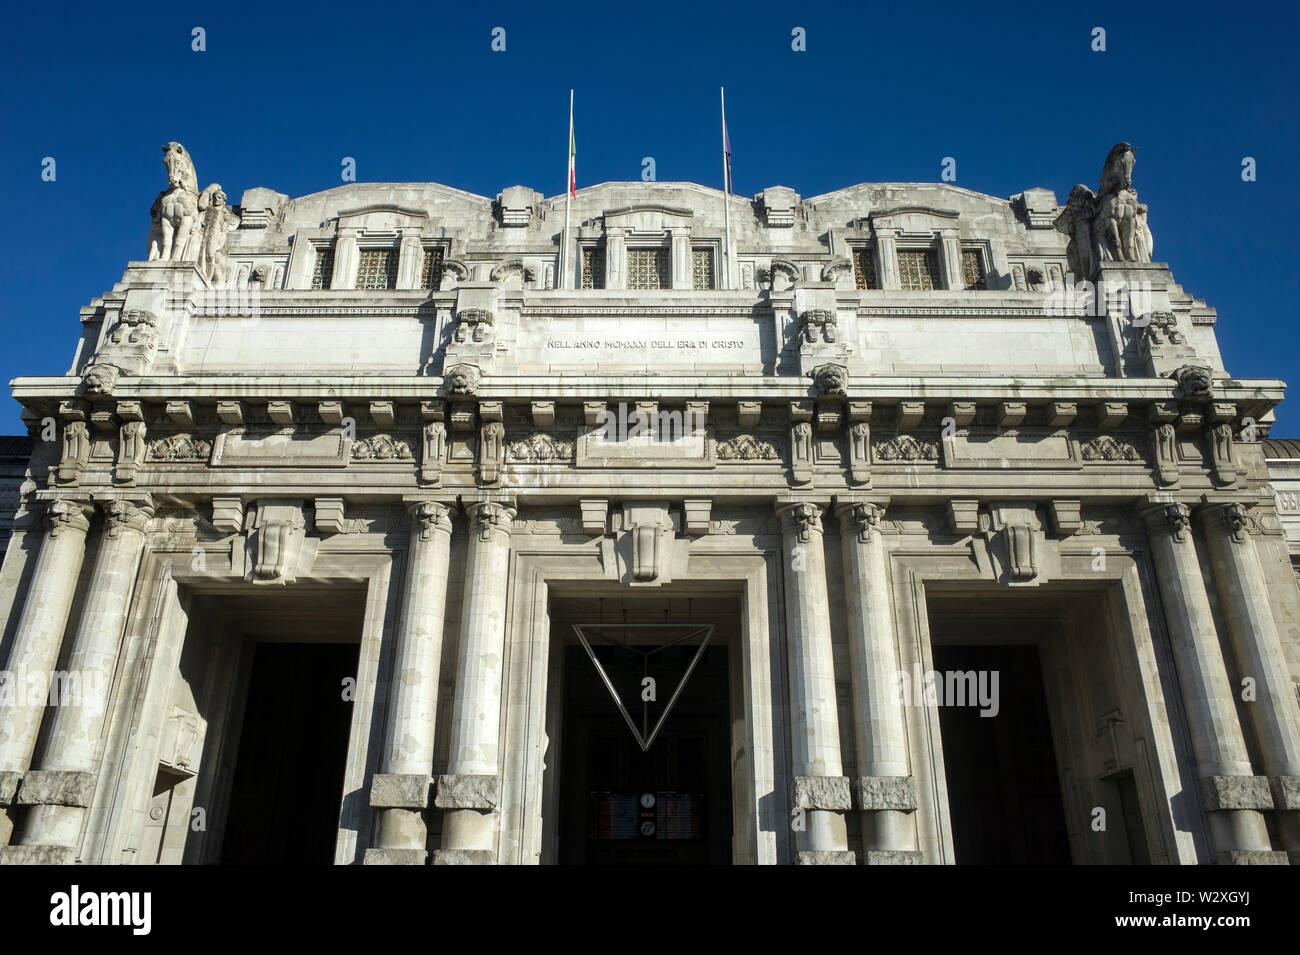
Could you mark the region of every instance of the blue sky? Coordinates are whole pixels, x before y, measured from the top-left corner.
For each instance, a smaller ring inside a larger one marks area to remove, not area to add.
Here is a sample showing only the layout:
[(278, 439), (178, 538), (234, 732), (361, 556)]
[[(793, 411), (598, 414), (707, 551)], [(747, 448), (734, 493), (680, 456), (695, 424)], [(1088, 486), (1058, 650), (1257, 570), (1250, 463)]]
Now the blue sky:
[[(1187, 290), (1219, 309), (1218, 337), (1227, 368), (1236, 376), (1297, 379), (1296, 177), (1296, 7), (1278, 5), (1130, 4), (866, 3), (825, 4), (644, 2), (569, 8), (555, 4), (320, 3), (305, 4), (10, 4), (0, 38), (0, 317), (5, 333), (0, 378), (66, 372), (78, 337), (78, 308), (113, 286), (128, 260), (144, 257), (149, 207), (163, 180), (159, 145), (181, 140), (194, 158), (201, 184), (220, 181), (232, 200), (258, 184), (297, 196), (340, 184), (340, 159), (354, 156), (360, 181), (430, 180), (490, 196), (516, 182), (556, 195), (564, 189), (569, 87), (577, 92), (578, 185), (640, 177), (642, 157), (655, 157), (658, 179), (720, 184), (717, 88), (726, 84), (736, 192), (748, 195), (779, 182), (808, 197), (861, 181), (938, 181), (943, 156), (957, 159), (957, 185), (1005, 198), (1032, 185), (1053, 188), (1061, 200), (1076, 181), (1096, 188), (1102, 160), (1113, 142), (1129, 139), (1139, 147), (1135, 183), (1149, 211), (1157, 255)], [(1274, 435), (1300, 435), (1300, 418), (1283, 404)], [(17, 404), (0, 403), (0, 432), (20, 433)], [(1257, 159), (1257, 182), (1240, 179), (1245, 155)], [(206, 53), (190, 50), (194, 26), (206, 29)], [(1106, 29), (1107, 51), (1091, 51), (1092, 29)], [(806, 29), (807, 52), (790, 49), (795, 26)], [(506, 52), (491, 51), (492, 29), (506, 29)], [(40, 180), (44, 157), (56, 159), (56, 181)]]

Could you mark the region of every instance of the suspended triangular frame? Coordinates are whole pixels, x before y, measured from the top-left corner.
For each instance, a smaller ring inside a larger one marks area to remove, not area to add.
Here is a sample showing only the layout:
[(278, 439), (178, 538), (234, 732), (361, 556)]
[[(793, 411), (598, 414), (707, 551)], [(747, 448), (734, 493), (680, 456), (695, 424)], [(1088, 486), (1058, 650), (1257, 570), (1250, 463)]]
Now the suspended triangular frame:
[[(715, 628), (714, 624), (650, 624), (617, 624), (588, 623), (573, 625), (574, 630), (623, 718), (643, 752), (649, 750), (708, 645)], [(646, 657), (700, 636), (702, 639), (677, 686), (651, 730), (644, 716), (642, 728), (638, 728), (611, 679), (595, 653), (589, 638), (593, 637), (605, 643), (638, 653)], [(648, 649), (643, 646), (612, 641), (599, 632), (612, 630), (625, 631), (638, 630), (684, 630), (682, 636)]]

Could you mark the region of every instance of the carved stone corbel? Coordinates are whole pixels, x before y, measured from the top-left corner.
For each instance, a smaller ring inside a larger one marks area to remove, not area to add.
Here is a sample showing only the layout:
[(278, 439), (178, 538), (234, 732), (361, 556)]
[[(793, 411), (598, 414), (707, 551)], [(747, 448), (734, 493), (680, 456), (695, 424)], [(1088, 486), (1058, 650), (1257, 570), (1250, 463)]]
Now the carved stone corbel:
[(1155, 455), (1156, 479), (1162, 486), (1176, 486), (1179, 482), (1179, 462), (1176, 430), (1173, 423), (1177, 416), (1177, 409), (1174, 402), (1155, 402), (1149, 409), (1148, 418), (1152, 426), (1151, 439)]
[(145, 422), (138, 420), (127, 420), (120, 426), (118, 454), (113, 476), (115, 482), (121, 484), (130, 484), (134, 482), (143, 463), (147, 447)]
[(793, 483), (806, 484), (812, 482), (813, 470), (813, 427), (811, 421), (814, 412), (810, 402), (797, 401), (790, 404), (791, 430), (791, 474)]
[(1213, 481), (1220, 486), (1230, 486), (1236, 484), (1238, 476), (1235, 460), (1232, 426), (1228, 421), (1218, 421), (1206, 427), (1206, 435), (1210, 458)]
[(61, 458), (56, 473), (58, 484), (73, 485), (79, 481), (82, 473), (88, 463), (90, 451), (89, 429), (86, 421), (78, 419), (65, 422), (62, 431), (62, 449)]
[(447, 430), (445, 422), (441, 420), (426, 421), (422, 429), (422, 446), (419, 478), (422, 483), (436, 485), (441, 482), (441, 466), (445, 458), (447, 442)]
[(504, 456), (504, 425), (499, 421), (487, 421), (482, 424), (480, 432), (479, 476), (482, 483), (487, 484), (496, 483), (500, 477)]
[(268, 583), (290, 583), (295, 580), (305, 537), (305, 523), (301, 503), (259, 502), (252, 529), (254, 559), (252, 575), (254, 581)]

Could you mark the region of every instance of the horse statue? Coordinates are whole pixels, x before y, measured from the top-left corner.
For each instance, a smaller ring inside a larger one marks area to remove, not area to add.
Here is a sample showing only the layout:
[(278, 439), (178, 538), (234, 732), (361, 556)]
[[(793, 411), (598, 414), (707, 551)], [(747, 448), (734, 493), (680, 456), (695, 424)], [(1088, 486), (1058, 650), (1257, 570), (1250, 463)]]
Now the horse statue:
[(177, 261), (187, 258), (189, 242), (198, 214), (198, 197), (197, 176), (190, 156), (181, 143), (172, 141), (163, 146), (164, 165), (167, 170), (169, 188), (159, 193), (152, 207), (148, 259), (152, 261), (160, 259)]
[(1071, 270), (1078, 280), (1090, 280), (1100, 262), (1150, 262), (1153, 254), (1153, 239), (1147, 223), (1148, 206), (1138, 201), (1137, 192), (1132, 185), (1132, 173), (1135, 162), (1135, 147), (1125, 141), (1112, 147), (1103, 165), (1100, 188), (1097, 194), (1081, 183), (1072, 189), (1066, 204), (1054, 223), (1056, 229), (1071, 237), (1067, 252)]

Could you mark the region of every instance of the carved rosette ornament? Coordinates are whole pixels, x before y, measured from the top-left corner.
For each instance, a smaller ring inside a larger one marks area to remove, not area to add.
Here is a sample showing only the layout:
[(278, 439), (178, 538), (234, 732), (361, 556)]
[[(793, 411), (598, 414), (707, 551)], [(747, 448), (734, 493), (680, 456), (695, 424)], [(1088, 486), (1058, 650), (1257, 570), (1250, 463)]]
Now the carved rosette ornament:
[(482, 541), (487, 542), (491, 540), (494, 533), (510, 534), (516, 512), (515, 508), (496, 502), (484, 502), (473, 506), (472, 517), (475, 529)]
[(89, 503), (70, 500), (58, 500), (49, 504), (46, 510), (46, 518), (48, 522), (48, 535), (52, 538), (60, 537), (69, 531), (84, 534), (88, 531), (90, 524), (89, 519), (94, 510)]
[(785, 529), (795, 531), (799, 542), (806, 543), (812, 540), (814, 534), (818, 535), (822, 534), (821, 515), (821, 508), (816, 504), (809, 502), (797, 502), (780, 508), (779, 513)]
[(124, 528), (144, 533), (147, 529), (155, 511), (150, 504), (123, 500), (110, 500), (103, 505), (105, 516), (105, 532), (107, 537), (115, 539), (120, 537)]

